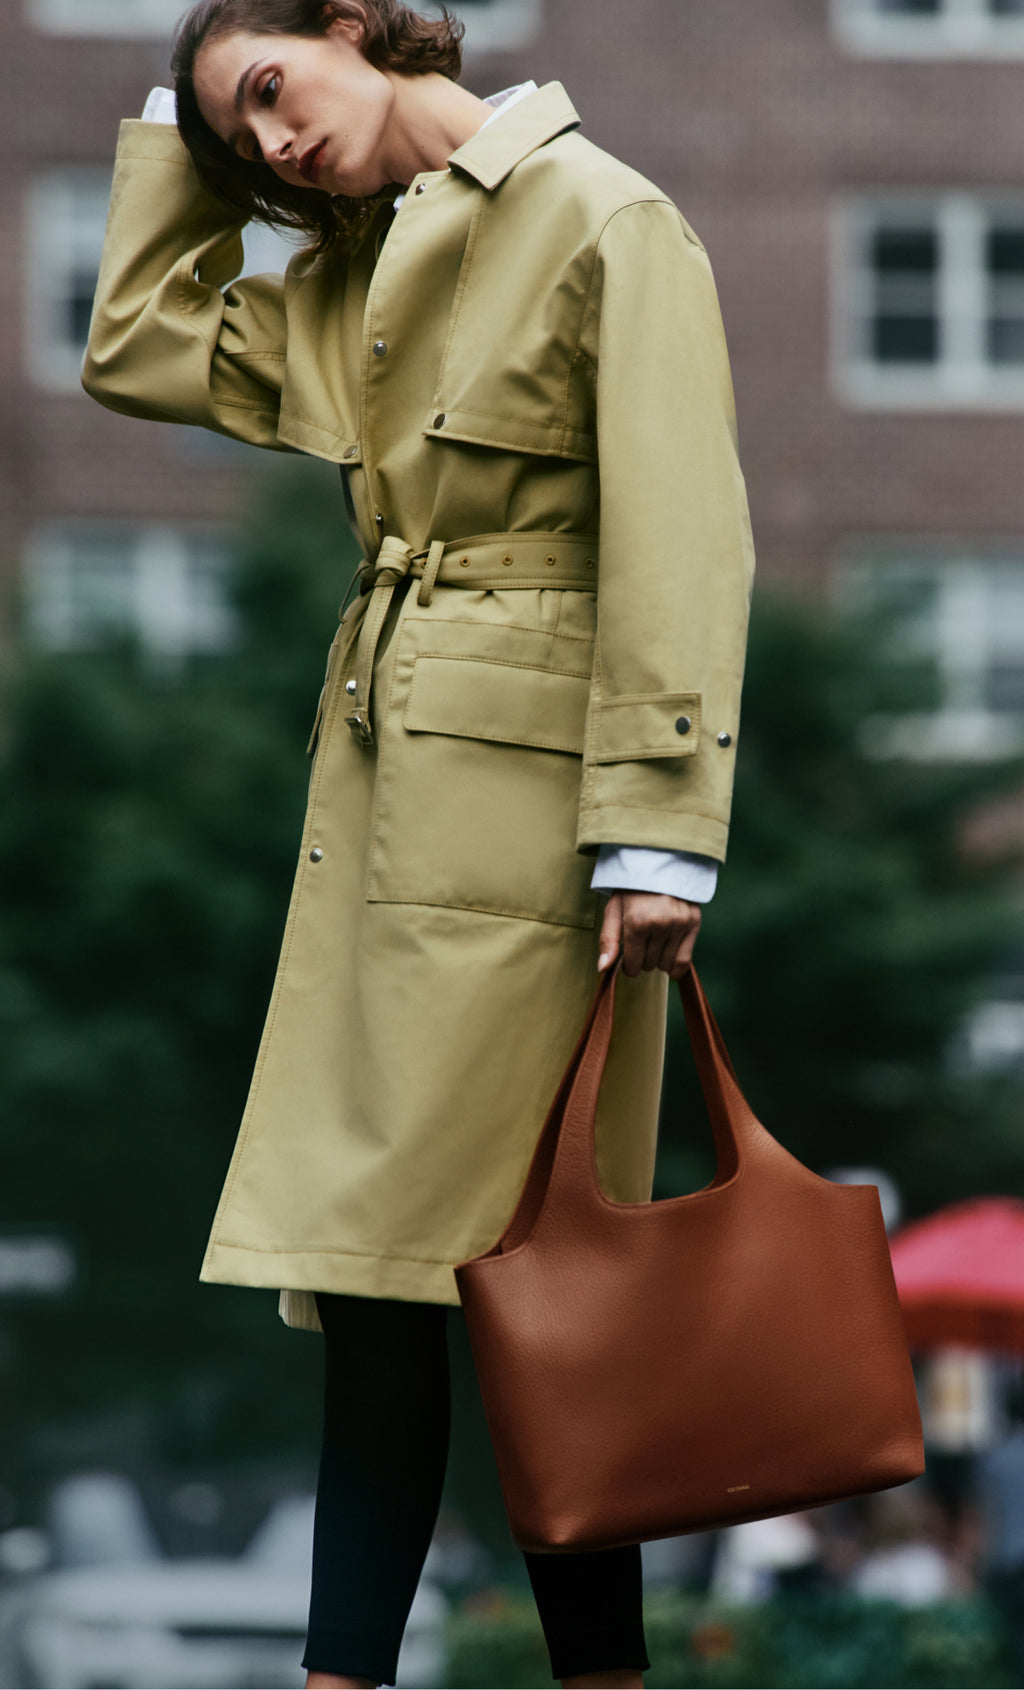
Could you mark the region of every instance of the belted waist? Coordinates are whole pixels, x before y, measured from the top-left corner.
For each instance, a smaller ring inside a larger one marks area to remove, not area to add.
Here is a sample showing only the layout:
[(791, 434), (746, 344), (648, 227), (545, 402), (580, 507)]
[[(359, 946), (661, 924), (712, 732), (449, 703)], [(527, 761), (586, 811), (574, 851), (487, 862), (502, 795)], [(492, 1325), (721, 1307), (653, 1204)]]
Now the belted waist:
[(360, 591), (366, 592), (393, 574), (396, 581), (407, 575), (425, 580), (426, 588), (419, 591), (419, 603), (428, 604), (433, 584), (484, 589), (507, 588), (574, 587), (593, 590), (596, 583), (597, 536), (529, 532), (480, 535), (467, 540), (432, 544), (427, 550), (415, 553), (402, 539), (386, 535), (375, 560), (363, 564)]
[(376, 648), (396, 585), (408, 577), (419, 580), (417, 604), (429, 606), (435, 585), (493, 590), (545, 588), (595, 590), (597, 578), (597, 536), (539, 532), (485, 534), (460, 541), (431, 543), (427, 550), (414, 553), (410, 545), (396, 536), (384, 536), (375, 560), (364, 560), (358, 574), (360, 597), (354, 608), (359, 625), (352, 711), (344, 718), (358, 743), (368, 747), (373, 741), (369, 699)]

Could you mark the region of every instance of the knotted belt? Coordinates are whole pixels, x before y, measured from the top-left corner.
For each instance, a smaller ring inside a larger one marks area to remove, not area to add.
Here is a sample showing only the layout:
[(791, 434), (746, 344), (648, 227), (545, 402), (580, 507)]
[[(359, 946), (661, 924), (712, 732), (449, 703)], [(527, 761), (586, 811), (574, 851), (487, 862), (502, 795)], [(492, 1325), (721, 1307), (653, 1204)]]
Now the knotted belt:
[(373, 745), (370, 697), (376, 648), (396, 588), (407, 576), (419, 580), (417, 605), (429, 606), (436, 584), (482, 590), (544, 588), (596, 590), (597, 536), (541, 532), (486, 534), (452, 542), (433, 541), (426, 551), (415, 552), (399, 537), (386, 536), (373, 563), (364, 560), (358, 571), (360, 598), (355, 602), (352, 629), (357, 642), (353, 706), (345, 720), (358, 744)]

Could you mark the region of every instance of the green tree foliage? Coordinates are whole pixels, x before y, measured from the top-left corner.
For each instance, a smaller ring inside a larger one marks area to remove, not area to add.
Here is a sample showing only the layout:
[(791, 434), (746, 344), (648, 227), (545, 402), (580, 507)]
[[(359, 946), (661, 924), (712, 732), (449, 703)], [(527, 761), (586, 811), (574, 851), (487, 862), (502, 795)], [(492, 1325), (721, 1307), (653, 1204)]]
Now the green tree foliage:
[[(86, 1271), (80, 1293), (58, 1304), (0, 1305), (0, 1371), (9, 1462), (51, 1470), (55, 1459), (214, 1461), (233, 1455), (309, 1458), (316, 1447), (320, 1345), (280, 1325), (274, 1293), (198, 1285), (198, 1267), (248, 1087), (287, 905), (306, 789), (305, 745), (339, 601), (356, 560), (335, 476), (321, 464), (283, 461), (264, 474), (238, 549), (238, 647), (167, 672), (127, 646), (63, 656), (23, 650), (8, 668), (0, 765), (0, 1040), (0, 1227), (65, 1228), (80, 1246)], [(954, 770), (871, 762), (860, 748), (860, 727), (888, 684), (863, 639), (763, 595), (755, 617), (740, 755), (734, 845), (699, 945), (700, 967), (755, 1107), (795, 1151), (816, 1166), (864, 1160), (890, 1167), (918, 1207), (991, 1186), (1019, 1185), (1024, 1162), (1003, 1091), (950, 1065), (957, 1027), (986, 986), (1016, 919), (1005, 866), (965, 861), (957, 835), (968, 809), (1021, 774), (1000, 765)], [(697, 1161), (676, 1120), (692, 1116), (684, 1037), (674, 1010), (665, 1177), (689, 1177)]]
[[(1002, 975), (1020, 968), (1019, 853), (972, 855), (964, 849), (965, 823), (988, 801), (1021, 787), (1021, 762), (942, 763), (881, 759), (864, 749), (871, 723), (921, 704), (920, 674), (907, 676), (892, 664), (884, 623), (833, 619), (825, 611), (766, 594), (755, 595), (729, 856), (698, 941), (697, 964), (748, 1097), (764, 1122), (799, 1158), (820, 1170), (839, 1164), (881, 1167), (894, 1175), (912, 1213), (986, 1190), (1024, 1189), (1019, 1076), (983, 1076), (964, 1064), (962, 1045), (966, 1016)], [(706, 1135), (685, 1126), (701, 1117), (678, 1000), (673, 1010), (664, 1113), (665, 1184), (698, 1182), (708, 1172)]]
[(66, 1229), (82, 1252), (86, 1275), (79, 1295), (62, 1304), (13, 1307), (7, 1333), (17, 1343), (6, 1396), (27, 1448), (50, 1449), (47, 1429), (76, 1421), (84, 1429), (66, 1458), (154, 1457), (151, 1449), (110, 1448), (134, 1437), (168, 1459), (309, 1448), (315, 1429), (319, 1345), (282, 1327), (273, 1294), (198, 1285), (196, 1275), (244, 1101), (268, 998), (291, 882), (308, 774), (304, 750), (341, 595), (355, 559), (336, 480), (324, 465), (287, 464), (240, 540), (237, 593), (241, 640), (230, 654), (167, 671), (128, 646), (71, 655), (21, 652), (7, 681), (0, 793), (0, 1137), (3, 1159), (0, 1225)]
[[(768, 1690), (772, 1687), (863, 1687), (965, 1690), (970, 1686), (997, 1687), (1014, 1682), (1003, 1661), (1003, 1641), (997, 1619), (984, 1600), (963, 1600), (909, 1611), (894, 1604), (839, 1596), (788, 1598), (732, 1609), (663, 1590), (645, 1598), (645, 1627), (652, 1666), (644, 1681), (653, 1690), (660, 1686), (703, 1690)], [(535, 1610), (528, 1597), (509, 1590), (486, 1607), (469, 1605), (450, 1620), (447, 1682), (453, 1690), (487, 1683), (515, 1687), (550, 1685), (550, 1668)]]

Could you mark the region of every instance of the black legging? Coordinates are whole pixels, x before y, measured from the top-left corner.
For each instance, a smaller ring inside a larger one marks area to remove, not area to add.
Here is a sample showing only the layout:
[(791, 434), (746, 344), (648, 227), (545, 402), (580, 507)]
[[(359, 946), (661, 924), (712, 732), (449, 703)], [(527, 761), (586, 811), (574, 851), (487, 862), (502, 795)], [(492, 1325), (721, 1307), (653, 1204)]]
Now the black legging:
[[(401, 1639), (437, 1518), (449, 1446), (450, 1386), (445, 1306), (318, 1293), (316, 1300), (325, 1337), (325, 1416), (316, 1505), (309, 1629), (303, 1667), (393, 1685)], [(648, 1666), (643, 1629), (640, 1549), (635, 1547), (595, 1553), (524, 1556), (556, 1678)]]

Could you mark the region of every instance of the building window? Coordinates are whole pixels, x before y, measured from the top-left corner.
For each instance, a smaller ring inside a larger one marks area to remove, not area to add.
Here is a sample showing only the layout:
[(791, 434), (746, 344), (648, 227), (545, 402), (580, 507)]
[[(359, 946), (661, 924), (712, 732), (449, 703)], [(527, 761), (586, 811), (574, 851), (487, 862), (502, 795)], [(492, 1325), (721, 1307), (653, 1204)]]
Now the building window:
[(850, 404), (917, 408), (1024, 409), (1024, 200), (953, 193), (923, 197), (895, 195), (846, 203), (836, 217), (834, 265), (835, 331), (834, 360), (838, 391)]
[[(46, 173), (33, 184), (29, 205), (26, 288), (28, 327), (26, 342), (30, 376), (40, 385), (59, 390), (79, 390), (81, 370), (103, 244), (111, 180), (110, 171), (72, 168)], [(245, 256), (242, 274), (282, 271), (297, 247), (264, 225), (251, 225), (244, 232)]]
[(67, 36), (85, 36), (170, 38), (177, 22), (187, 8), (186, 0), (29, 0), (29, 15), (37, 28), (48, 33)]
[(911, 706), (905, 713), (874, 718), (866, 727), (867, 745), (881, 755), (986, 759), (1018, 753), (1024, 746), (1024, 547), (980, 554), (974, 549), (923, 545), (913, 550), (902, 542), (889, 547), (875, 545), (842, 561), (836, 576), (836, 592), (840, 608), (870, 615), (874, 638), (881, 640), (884, 657), (903, 672)]
[(54, 650), (90, 649), (121, 638), (137, 639), (147, 653), (172, 662), (192, 653), (218, 653), (231, 648), (237, 630), (229, 595), (230, 553), (226, 540), (217, 534), (162, 528), (134, 528), (120, 525), (68, 524), (41, 529), (30, 540), (24, 562), (23, 598), (26, 633), (35, 644)]
[(111, 179), (109, 171), (75, 169), (46, 174), (34, 184), (29, 207), (28, 267), (26, 280), (29, 327), (27, 342), (31, 376), (44, 387), (69, 388), (78, 386), (103, 241)]
[[(169, 39), (187, 6), (187, 0), (28, 0), (29, 14), (37, 29), (56, 35)], [(541, 0), (454, 0), (450, 7), (466, 24), (465, 46), (469, 53), (507, 49), (523, 45), (533, 37), (539, 24)], [(428, 3), (417, 9), (429, 16), (434, 9)]]
[(838, 40), (850, 51), (866, 55), (907, 58), (1024, 56), (1024, 0), (832, 0), (833, 23)]
[(967, 1070), (1003, 1071), (1024, 1066), (1024, 977), (1013, 980), (995, 982), (1006, 995), (981, 1002), (969, 1016), (961, 1034), (960, 1047), (956, 1054)]

